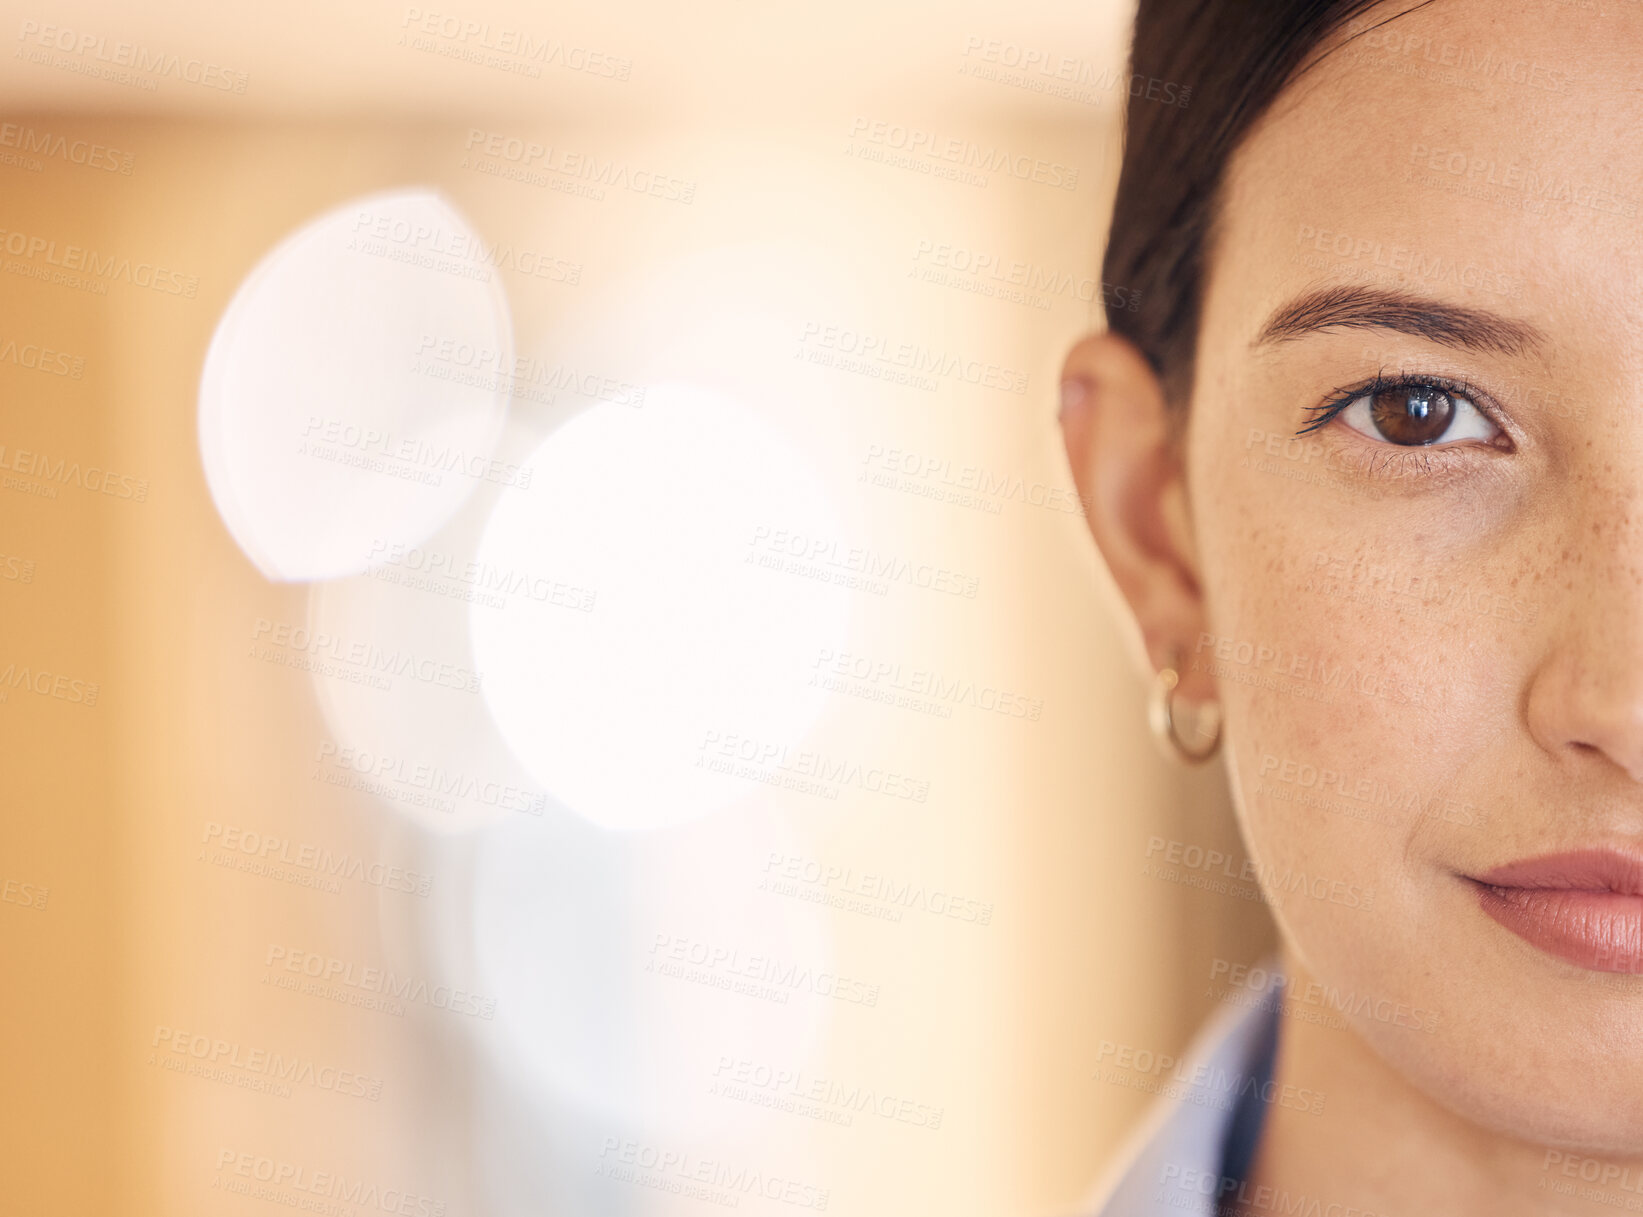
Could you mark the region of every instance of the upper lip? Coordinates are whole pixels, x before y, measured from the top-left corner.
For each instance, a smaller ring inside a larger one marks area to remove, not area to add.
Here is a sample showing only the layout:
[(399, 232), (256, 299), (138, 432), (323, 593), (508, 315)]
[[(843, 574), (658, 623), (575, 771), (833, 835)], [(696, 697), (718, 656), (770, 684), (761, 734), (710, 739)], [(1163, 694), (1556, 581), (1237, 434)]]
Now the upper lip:
[(1511, 862), (1472, 876), (1477, 882), (1494, 887), (1534, 890), (1561, 890), (1602, 892), (1643, 897), (1643, 855), (1609, 848), (1586, 848)]

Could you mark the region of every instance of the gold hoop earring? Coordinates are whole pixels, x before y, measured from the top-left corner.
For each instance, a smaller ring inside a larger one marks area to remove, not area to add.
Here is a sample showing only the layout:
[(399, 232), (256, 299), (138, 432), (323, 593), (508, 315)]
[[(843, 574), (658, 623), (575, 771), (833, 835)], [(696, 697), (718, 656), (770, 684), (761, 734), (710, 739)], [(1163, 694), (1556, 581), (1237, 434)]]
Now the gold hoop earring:
[(1171, 647), (1167, 664), (1157, 673), (1149, 702), (1149, 723), (1155, 738), (1168, 756), (1184, 764), (1198, 764), (1208, 760), (1218, 749), (1221, 737), (1221, 723), (1218, 703), (1208, 703), (1208, 708), (1197, 715), (1198, 729), (1193, 733), (1201, 740), (1205, 734), (1202, 721), (1207, 715), (1214, 725), (1208, 744), (1191, 747), (1183, 740), (1177, 729), (1174, 696), (1180, 681), (1179, 668), (1179, 647)]

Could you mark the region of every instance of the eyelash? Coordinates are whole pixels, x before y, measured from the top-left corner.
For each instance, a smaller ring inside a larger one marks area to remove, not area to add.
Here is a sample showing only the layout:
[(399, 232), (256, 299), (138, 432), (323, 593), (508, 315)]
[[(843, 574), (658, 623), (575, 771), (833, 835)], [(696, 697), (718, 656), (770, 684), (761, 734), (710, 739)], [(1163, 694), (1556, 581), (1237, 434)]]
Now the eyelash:
[(1390, 376), (1379, 374), (1367, 382), (1337, 390), (1324, 402), (1304, 408), (1315, 416), (1312, 421), (1296, 432), (1296, 436), (1305, 435), (1326, 425), (1353, 403), (1364, 396), (1403, 389), (1420, 388), (1434, 389), (1466, 399), (1497, 427), (1504, 431), (1491, 409), (1484, 404), (1488, 397), (1464, 382), (1441, 376), (1414, 374), (1399, 374)]
[[(1326, 401), (1305, 408), (1314, 419), (1295, 433), (1298, 437), (1323, 428), (1361, 397), (1392, 390), (1418, 388), (1434, 389), (1467, 399), (1504, 437), (1508, 434), (1488, 396), (1465, 382), (1438, 375), (1382, 373), (1365, 382), (1335, 390)], [(1395, 479), (1411, 476), (1430, 477), (1459, 472), (1468, 461), (1465, 444), (1399, 445), (1371, 441), (1357, 453), (1358, 472), (1367, 477)]]

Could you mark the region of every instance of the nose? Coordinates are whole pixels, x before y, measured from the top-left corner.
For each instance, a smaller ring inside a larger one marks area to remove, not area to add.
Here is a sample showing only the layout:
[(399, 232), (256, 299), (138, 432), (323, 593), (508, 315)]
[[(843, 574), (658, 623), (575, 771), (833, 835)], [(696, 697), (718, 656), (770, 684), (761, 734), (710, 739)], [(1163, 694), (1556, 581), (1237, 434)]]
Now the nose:
[(1561, 613), (1549, 622), (1550, 649), (1531, 679), (1527, 706), (1528, 728), (1539, 745), (1562, 764), (1576, 766), (1597, 757), (1643, 784), (1643, 530), (1629, 526), (1640, 512), (1618, 510), (1613, 498), (1604, 506), (1601, 522), (1585, 530), (1580, 543), (1566, 551), (1577, 557), (1554, 572), (1563, 578), (1545, 580), (1542, 586), (1564, 585)]

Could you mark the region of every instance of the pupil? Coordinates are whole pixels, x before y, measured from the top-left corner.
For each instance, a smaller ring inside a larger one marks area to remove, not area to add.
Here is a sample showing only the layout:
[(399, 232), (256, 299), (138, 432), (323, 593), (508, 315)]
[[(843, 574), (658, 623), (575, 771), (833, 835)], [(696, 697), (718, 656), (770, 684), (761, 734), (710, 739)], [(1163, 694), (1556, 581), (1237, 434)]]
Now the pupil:
[(1440, 390), (1407, 387), (1383, 390), (1373, 396), (1371, 408), (1372, 419), (1378, 431), (1391, 442), (1411, 446), (1429, 444), (1438, 441), (1447, 430), (1454, 413), (1454, 403), (1450, 395)]

